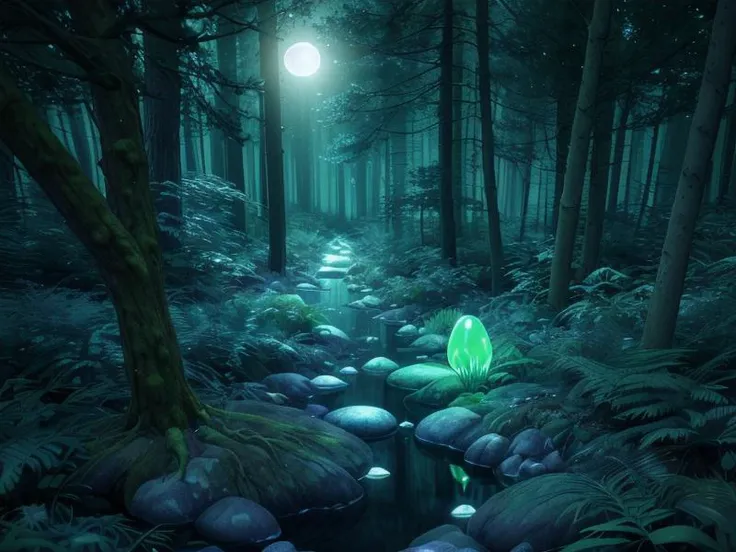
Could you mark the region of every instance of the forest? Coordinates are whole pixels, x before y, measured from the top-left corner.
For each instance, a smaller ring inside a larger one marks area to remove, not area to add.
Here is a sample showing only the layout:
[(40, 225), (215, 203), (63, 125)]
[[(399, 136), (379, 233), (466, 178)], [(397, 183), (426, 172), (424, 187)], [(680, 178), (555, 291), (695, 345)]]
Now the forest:
[(736, 545), (736, 0), (0, 0), (0, 552), (581, 552), (734, 552)]

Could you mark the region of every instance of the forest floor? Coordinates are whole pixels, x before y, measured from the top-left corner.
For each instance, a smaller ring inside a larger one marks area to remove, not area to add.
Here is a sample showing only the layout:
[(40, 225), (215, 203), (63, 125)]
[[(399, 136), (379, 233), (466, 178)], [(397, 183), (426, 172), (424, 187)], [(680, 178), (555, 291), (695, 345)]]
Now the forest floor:
[[(507, 242), (507, 292), (494, 298), (489, 295), (484, 237), (462, 240), (458, 269), (442, 264), (436, 247), (391, 242), (370, 224), (344, 232), (295, 219), (289, 230), (290, 270), (285, 278), (265, 273), (265, 244), (255, 239), (244, 240), (212, 215), (194, 217), (182, 231), (182, 250), (168, 258), (170, 302), (190, 380), (203, 399), (216, 405), (246, 399), (306, 407), (294, 386), (267, 383), (270, 375), (292, 373), (310, 381), (326, 375), (349, 381), (345, 366), (360, 366), (381, 355), (382, 343), (369, 333), (347, 337), (348, 328), (334, 328), (334, 306), (299, 299), (324, 284), (317, 276), (325, 252), (347, 246), (351, 257), (344, 281), (356, 303), (350, 309), (384, 318), (400, 335), (399, 350), (414, 349), (414, 361), (397, 364), (442, 364), (450, 332), (460, 315), (473, 314), (484, 323), (496, 350), (486, 381), (472, 387), (431, 369), (415, 381), (405, 404), (423, 407), (445, 426), (465, 416), (464, 434), (441, 432), (419, 420), (415, 436), (445, 460), (448, 450), (466, 452), (474, 441), (490, 435), (509, 439), (499, 459), (449, 459), (470, 473), (480, 465), (501, 479), (505, 488), (480, 507), (466, 529), (479, 549), (505, 552), (526, 542), (536, 549), (579, 541), (575, 550), (682, 545), (691, 550), (735, 550), (736, 534), (728, 521), (736, 518), (736, 416), (736, 360), (736, 253), (733, 215), (715, 211), (702, 216), (677, 327), (677, 350), (644, 352), (637, 347), (655, 274), (661, 233), (656, 225), (634, 237), (624, 221), (614, 224), (605, 244), (603, 267), (573, 286), (571, 305), (561, 313), (551, 312), (544, 302), (552, 252), (550, 241)], [(118, 512), (88, 502), (86, 511), (58, 491), (61, 481), (87, 457), (79, 421), (116, 414), (126, 407), (128, 396), (114, 312), (83, 250), (50, 211), (25, 227), (4, 225), (0, 249), (6, 267), (0, 299), (0, 486), (3, 550), (27, 550), (32, 539), (37, 550), (159, 550), (176, 542), (170, 530), (148, 530)], [(457, 543), (457, 536), (433, 534), (431, 539)], [(547, 456), (556, 451), (561, 463), (553, 467)], [(540, 451), (521, 450), (535, 445), (540, 430)], [(548, 526), (556, 520), (560, 529), (552, 535)]]

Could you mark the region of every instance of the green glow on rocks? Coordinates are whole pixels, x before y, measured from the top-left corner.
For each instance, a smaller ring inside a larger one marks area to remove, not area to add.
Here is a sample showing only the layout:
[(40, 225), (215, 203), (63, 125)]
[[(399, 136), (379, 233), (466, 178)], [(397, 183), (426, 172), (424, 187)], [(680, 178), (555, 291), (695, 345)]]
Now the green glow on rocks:
[(490, 373), (490, 368), (493, 357), (493, 349), (489, 335), (484, 325), (477, 317), (470, 315), (465, 315), (457, 320), (451, 333), (447, 348), (447, 356), (450, 365), (462, 382), (466, 389), (473, 391), (486, 383)]

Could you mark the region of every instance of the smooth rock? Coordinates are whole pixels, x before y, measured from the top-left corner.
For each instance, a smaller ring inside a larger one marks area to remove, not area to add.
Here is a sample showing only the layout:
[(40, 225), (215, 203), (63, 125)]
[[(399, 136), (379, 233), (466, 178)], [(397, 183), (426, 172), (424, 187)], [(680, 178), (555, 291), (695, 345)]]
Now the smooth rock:
[(321, 419), (329, 412), (329, 408), (325, 406), (317, 404), (308, 404), (303, 410), (311, 417)]
[(261, 383), (267, 387), (271, 392), (280, 393), (297, 402), (305, 401), (312, 397), (317, 392), (317, 388), (313, 384), (309, 378), (297, 373), (279, 373), (272, 374), (263, 379)]
[(517, 483), (495, 494), (482, 505), (468, 522), (466, 531), (468, 535), (485, 546), (491, 552), (508, 552), (522, 543), (527, 543), (536, 550), (546, 550), (555, 549), (578, 539), (580, 529), (591, 524), (590, 520), (575, 520), (575, 509), (570, 506), (578, 503), (581, 497), (579, 493), (570, 493), (569, 489), (577, 487), (585, 476), (577, 474), (562, 473), (560, 474), (547, 474)]
[(419, 350), (428, 354), (441, 353), (446, 351), (449, 340), (448, 337), (437, 334), (426, 334), (421, 336), (412, 342), (409, 347), (416, 350)]
[(505, 459), (509, 449), (509, 440), (505, 437), (495, 433), (491, 433), (482, 436), (470, 445), (465, 453), (464, 461), (473, 466), (492, 469), (498, 467), (503, 460)]
[(324, 336), (326, 335), (348, 341), (350, 340), (349, 336), (343, 331), (336, 327), (331, 325), (323, 324), (324, 325), (319, 325), (313, 328), (313, 333)]
[(455, 373), (448, 366), (436, 363), (419, 363), (397, 369), (390, 374), (387, 380), (387, 384), (397, 388), (412, 391), (416, 391), (437, 380)]
[(339, 373), (342, 375), (347, 376), (352, 376), (357, 375), (358, 371), (357, 369), (351, 366), (347, 366), (340, 369)]
[(566, 467), (566, 463), (562, 458), (559, 451), (555, 450), (543, 458), (541, 462), (544, 465), (548, 472), (560, 472), (565, 471)]
[(451, 407), (432, 413), (421, 421), (416, 427), (415, 438), (421, 444), (457, 451), (464, 453), (472, 443), (485, 433), (481, 423), (482, 417), (468, 409), (461, 407)]
[(406, 324), (399, 329), (396, 333), (397, 336), (402, 337), (407, 337), (405, 338), (411, 337), (418, 336), (419, 332), (417, 326), (410, 324)]
[(316, 388), (317, 394), (322, 395), (327, 395), (337, 393), (342, 391), (348, 387), (348, 383), (334, 376), (325, 374), (316, 377), (311, 380), (312, 385)]
[(231, 480), (223, 461), (227, 451), (219, 447), (209, 445), (205, 456), (189, 459), (183, 479), (174, 473), (146, 481), (136, 490), (130, 504), (130, 515), (153, 525), (163, 524), (178, 525), (191, 523), (206, 509), (217, 500), (237, 492), (236, 488), (230, 485)]
[(519, 471), (524, 459), (521, 455), (511, 455), (502, 462), (499, 466), (499, 470), (501, 474), (507, 477), (511, 478), (515, 478), (519, 477)]
[(367, 295), (361, 299), (362, 303), (367, 307), (372, 308), (378, 308), (383, 302), (379, 297), (372, 295)]
[(545, 474), (547, 471), (546, 467), (541, 463), (528, 458), (529, 459), (525, 459), (519, 467), (519, 477), (526, 479), (530, 478)]
[(337, 409), (327, 414), (324, 420), (368, 442), (380, 440), (390, 437), (396, 432), (398, 425), (394, 416), (386, 410), (377, 407), (356, 405), (358, 406), (349, 406)]
[(510, 448), (511, 454), (518, 454), (528, 458), (540, 459), (554, 450), (554, 445), (551, 439), (547, 437), (537, 428), (530, 428), (522, 431), (515, 436), (511, 443)]
[(319, 287), (315, 285), (310, 283), (304, 282), (305, 283), (300, 283), (296, 285), (296, 289), (304, 291), (321, 291), (323, 290)]
[(282, 533), (278, 523), (272, 514), (255, 502), (238, 496), (232, 496), (221, 499), (206, 509), (196, 520), (195, 527), (198, 533), (208, 541), (238, 545), (253, 545), (263, 543), (277, 538)]
[(410, 547), (419, 548), (433, 542), (442, 542), (450, 544), (457, 548), (455, 552), (464, 551), (462, 552), (471, 551), (485, 552), (486, 549), (479, 543), (461, 531), (457, 525), (451, 524), (445, 524), (429, 530), (410, 542)]
[(298, 550), (291, 542), (287, 541), (280, 541), (273, 543), (264, 548), (262, 552), (298, 552)]
[(387, 375), (396, 370), (399, 369), (399, 365), (391, 359), (380, 356), (370, 360), (363, 365), (361, 369), (366, 374), (378, 376)]

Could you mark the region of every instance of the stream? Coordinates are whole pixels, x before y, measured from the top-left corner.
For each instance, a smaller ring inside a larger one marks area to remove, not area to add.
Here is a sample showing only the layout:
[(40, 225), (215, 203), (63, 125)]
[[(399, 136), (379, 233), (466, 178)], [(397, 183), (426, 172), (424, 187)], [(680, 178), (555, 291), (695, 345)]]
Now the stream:
[[(389, 437), (369, 443), (374, 453), (374, 467), (381, 468), (375, 477), (368, 476), (361, 480), (367, 495), (365, 511), (355, 526), (337, 530), (319, 546), (318, 552), (379, 552), (396, 552), (408, 546), (412, 539), (436, 526), (451, 523), (463, 528), (472, 513), (496, 491), (495, 487), (474, 480), (458, 481), (451, 472), (449, 463), (431, 457), (420, 450), (413, 439), (413, 428), (422, 418), (407, 411), (403, 403), (403, 395), (397, 395), (395, 389), (385, 383), (388, 373), (380, 375), (370, 374), (360, 368), (371, 358), (384, 356), (404, 366), (421, 362), (422, 356), (397, 354), (394, 342), (390, 337), (401, 325), (387, 325), (374, 318), (382, 309), (359, 310), (346, 305), (370, 294), (370, 290), (350, 291), (345, 278), (352, 263), (352, 249), (346, 241), (337, 239), (331, 242), (323, 257), (324, 266), (317, 272), (322, 291), (299, 292), (305, 302), (321, 307), (331, 325), (343, 331), (351, 338), (374, 336), (368, 353), (355, 360), (356, 374), (345, 392), (335, 397), (315, 397), (314, 402), (325, 405), (331, 410), (352, 406), (371, 406), (388, 410), (400, 425), (397, 431)], [(344, 378), (337, 370), (345, 366), (338, 366), (335, 375)]]

